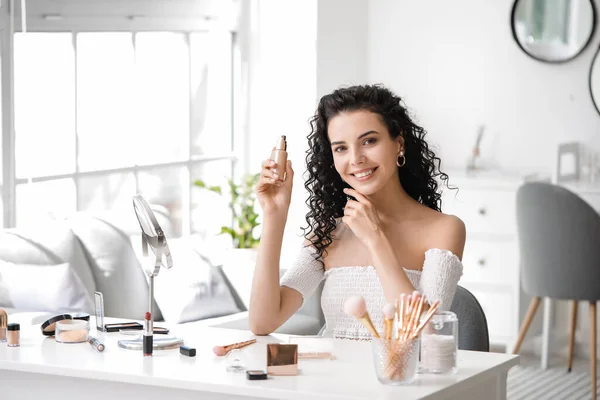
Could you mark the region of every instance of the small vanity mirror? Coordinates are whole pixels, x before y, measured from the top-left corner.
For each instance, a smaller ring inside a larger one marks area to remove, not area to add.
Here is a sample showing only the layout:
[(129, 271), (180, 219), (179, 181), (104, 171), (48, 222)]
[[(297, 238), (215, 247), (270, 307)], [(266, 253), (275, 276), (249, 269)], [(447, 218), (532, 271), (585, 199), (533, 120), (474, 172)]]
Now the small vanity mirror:
[(154, 265), (148, 272), (149, 277), (156, 276), (160, 270), (160, 267), (172, 268), (172, 260), (165, 235), (158, 222), (152, 210), (144, 198), (140, 194), (133, 197), (133, 205), (142, 233), (142, 244), (144, 256), (148, 255), (148, 248), (149, 246), (156, 258)]
[(546, 62), (556, 63), (565, 62), (572, 59), (582, 52), (589, 42), (595, 29), (596, 18), (593, 0), (516, 0), (513, 6), (511, 19), (513, 36), (515, 40), (524, 52), (535, 59)]

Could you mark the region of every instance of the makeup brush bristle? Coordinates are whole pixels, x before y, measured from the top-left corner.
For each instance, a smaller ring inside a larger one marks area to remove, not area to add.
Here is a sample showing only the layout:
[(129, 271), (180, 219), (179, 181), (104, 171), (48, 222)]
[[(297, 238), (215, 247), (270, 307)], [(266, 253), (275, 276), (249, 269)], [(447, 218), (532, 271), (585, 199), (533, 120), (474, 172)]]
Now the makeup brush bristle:
[(393, 319), (396, 311), (396, 307), (392, 304), (388, 303), (383, 307), (383, 313), (386, 319)]
[(362, 318), (366, 314), (367, 310), (365, 299), (361, 296), (353, 296), (348, 298), (345, 302), (344, 307), (344, 312), (348, 315), (352, 317), (358, 318)]

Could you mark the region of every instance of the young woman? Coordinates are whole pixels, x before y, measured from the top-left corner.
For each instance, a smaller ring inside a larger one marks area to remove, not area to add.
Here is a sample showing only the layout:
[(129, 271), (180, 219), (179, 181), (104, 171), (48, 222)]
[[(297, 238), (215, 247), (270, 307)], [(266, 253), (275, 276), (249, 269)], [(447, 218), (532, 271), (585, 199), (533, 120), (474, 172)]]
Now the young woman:
[(309, 147), (306, 158), (308, 178), (305, 185), (309, 193), (305, 245), (294, 265), (279, 280), (279, 263), (283, 234), (290, 202), (294, 172), (289, 161), (285, 167), (265, 159), (256, 192), (264, 213), (262, 235), (252, 289), (249, 314), (250, 329), (257, 335), (270, 334), (295, 313), (325, 278), (321, 302), (326, 321), (324, 334), (350, 338), (369, 338), (370, 334), (359, 322), (343, 313), (344, 302), (349, 296), (360, 295), (366, 299), (368, 311), (375, 326), (383, 326), (382, 308), (388, 302), (393, 303), (402, 293), (409, 294), (418, 289), (431, 301), (440, 300), (440, 309), (449, 309), (463, 268), (461, 262), (465, 239), (465, 226), (459, 218), (441, 213), (441, 195), (438, 191), (436, 176), (447, 182), (447, 175), (439, 171), (440, 159), (435, 156), (424, 139), (425, 131), (411, 120), (400, 98), (384, 87), (375, 84), (339, 89), (321, 99), (311, 123), (312, 131), (308, 137)]

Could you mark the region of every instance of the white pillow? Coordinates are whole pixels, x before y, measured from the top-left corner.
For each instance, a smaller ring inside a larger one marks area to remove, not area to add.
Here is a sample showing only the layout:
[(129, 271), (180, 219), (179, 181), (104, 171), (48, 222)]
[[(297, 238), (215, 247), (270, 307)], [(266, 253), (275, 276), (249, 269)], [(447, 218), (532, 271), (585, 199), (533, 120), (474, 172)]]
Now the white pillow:
[(168, 242), (173, 259), (173, 268), (161, 270), (155, 280), (155, 300), (160, 309), (165, 320), (170, 323), (180, 323), (233, 314), (241, 311), (237, 305), (229, 288), (224, 281), (219, 268), (212, 265), (205, 260), (194, 250), (191, 240), (184, 238), (179, 238)]
[(93, 312), (93, 300), (80, 279), (72, 269), (68, 263), (48, 265), (16, 264), (0, 260), (0, 306), (15, 308), (21, 310), (28, 310), (58, 312)]

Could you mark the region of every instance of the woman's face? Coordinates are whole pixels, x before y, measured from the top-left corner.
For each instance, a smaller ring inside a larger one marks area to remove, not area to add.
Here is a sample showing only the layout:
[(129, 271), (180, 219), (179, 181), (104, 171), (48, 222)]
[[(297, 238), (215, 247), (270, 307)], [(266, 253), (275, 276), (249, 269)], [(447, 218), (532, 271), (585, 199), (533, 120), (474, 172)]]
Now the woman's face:
[(404, 152), (404, 140), (400, 137), (395, 139), (391, 137), (387, 128), (379, 115), (365, 110), (341, 113), (330, 119), (328, 126), (328, 133), (336, 169), (344, 181), (359, 192), (365, 195), (376, 193), (392, 179), (397, 179), (397, 158), (400, 151)]

